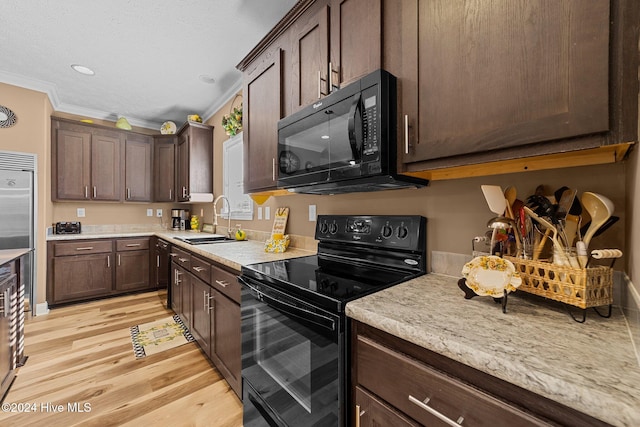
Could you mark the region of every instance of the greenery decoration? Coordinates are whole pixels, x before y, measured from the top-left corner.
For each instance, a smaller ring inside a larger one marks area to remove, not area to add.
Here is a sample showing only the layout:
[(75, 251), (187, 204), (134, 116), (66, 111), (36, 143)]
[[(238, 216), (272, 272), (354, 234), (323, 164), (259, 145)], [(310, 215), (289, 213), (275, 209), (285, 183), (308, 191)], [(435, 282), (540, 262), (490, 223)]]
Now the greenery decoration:
[(222, 121), (222, 125), (225, 130), (226, 134), (230, 136), (234, 136), (241, 132), (242, 132), (242, 113), (243, 115), (242, 105), (233, 108), (229, 115), (223, 116)]

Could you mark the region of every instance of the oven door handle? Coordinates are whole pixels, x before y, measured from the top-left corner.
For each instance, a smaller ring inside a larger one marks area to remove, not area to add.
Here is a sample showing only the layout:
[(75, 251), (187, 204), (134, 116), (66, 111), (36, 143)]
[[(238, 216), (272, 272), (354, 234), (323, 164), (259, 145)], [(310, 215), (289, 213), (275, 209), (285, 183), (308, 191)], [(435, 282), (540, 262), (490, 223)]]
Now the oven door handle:
[(259, 300), (278, 310), (287, 314), (301, 319), (332, 331), (336, 330), (335, 321), (328, 317), (287, 303), (279, 300), (271, 296), (256, 288), (240, 277), (239, 276), (238, 280), (257, 294)]

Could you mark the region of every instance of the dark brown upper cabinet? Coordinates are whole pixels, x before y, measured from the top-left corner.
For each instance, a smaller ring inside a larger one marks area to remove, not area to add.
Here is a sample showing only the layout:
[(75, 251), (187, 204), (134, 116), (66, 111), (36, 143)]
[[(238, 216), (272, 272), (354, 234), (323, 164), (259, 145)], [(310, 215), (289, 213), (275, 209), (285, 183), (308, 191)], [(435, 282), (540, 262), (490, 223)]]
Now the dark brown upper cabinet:
[(153, 144), (153, 138), (149, 136), (137, 134), (127, 134), (125, 137), (125, 184), (124, 201), (147, 202), (152, 202)]
[(277, 124), (280, 119), (316, 101), (329, 93), (379, 68), (381, 61), (381, 0), (309, 0), (298, 2), (292, 9), (256, 47), (236, 66), (244, 74), (244, 115), (243, 119), (244, 167), (244, 190), (253, 193), (275, 190), (278, 176), (277, 145)]
[(381, 63), (382, 42), (381, 0), (319, 0), (309, 7), (296, 21), (290, 30), (293, 73), (292, 74), (292, 106), (294, 111), (309, 105), (336, 90), (379, 68)]
[(213, 194), (213, 127), (198, 123), (188, 122), (178, 131), (177, 166), (177, 180), (178, 188), (177, 201), (182, 202), (190, 201), (193, 195), (198, 193), (209, 194)]
[(159, 202), (174, 202), (176, 195), (176, 159), (177, 135), (159, 135), (154, 138), (154, 162), (153, 166), (154, 170), (153, 174), (154, 178), (153, 188), (154, 194), (154, 201)]
[(244, 189), (248, 192), (256, 192), (275, 189), (277, 181), (277, 123), (282, 117), (282, 104), (284, 100), (282, 78), (282, 62), (283, 50), (278, 44), (258, 58), (244, 78), (243, 137), (244, 162), (243, 173)]
[[(398, 133), (400, 168), (413, 173), (428, 170), (592, 149), (607, 145), (637, 141), (638, 41), (624, 35), (638, 19), (638, 5), (631, 1), (526, 1), (477, 3), (468, 1), (452, 2), (445, 0), (409, 0), (385, 9), (384, 66), (399, 80)], [(563, 166), (562, 159), (555, 167)]]
[(52, 119), (52, 200), (78, 200), (121, 201), (121, 165), (122, 143), (121, 134), (117, 131), (91, 127), (57, 119)]

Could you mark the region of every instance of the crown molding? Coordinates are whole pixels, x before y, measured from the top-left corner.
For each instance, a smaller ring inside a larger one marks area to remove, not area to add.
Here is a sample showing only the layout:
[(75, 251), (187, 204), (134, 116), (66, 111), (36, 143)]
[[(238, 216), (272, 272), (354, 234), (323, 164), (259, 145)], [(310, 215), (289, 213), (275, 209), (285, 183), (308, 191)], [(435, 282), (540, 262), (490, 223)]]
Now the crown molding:
[(60, 104), (60, 101), (58, 96), (56, 87), (54, 84), (44, 81), (30, 78), (17, 74), (1, 70), (0, 71), (0, 82), (47, 94), (47, 95), (55, 111)]
[[(114, 113), (61, 102), (58, 96), (57, 89), (55, 85), (51, 83), (0, 70), (0, 82), (35, 91), (45, 93), (48, 97), (52, 105), (54, 111), (56, 111), (103, 120), (114, 121), (118, 119)], [(209, 120), (217, 111), (234, 97), (242, 88), (242, 74), (240, 74), (234, 83), (207, 109), (203, 115), (204, 122)], [(128, 116), (127, 119), (130, 125), (155, 130), (161, 128), (162, 122), (151, 121)]]

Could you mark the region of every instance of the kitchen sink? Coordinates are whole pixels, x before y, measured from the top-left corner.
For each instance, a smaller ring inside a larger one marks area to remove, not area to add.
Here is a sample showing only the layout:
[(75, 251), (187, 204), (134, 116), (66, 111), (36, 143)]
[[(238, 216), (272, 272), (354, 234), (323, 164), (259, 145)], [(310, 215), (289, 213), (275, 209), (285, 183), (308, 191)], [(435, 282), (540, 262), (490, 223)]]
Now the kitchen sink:
[(176, 237), (176, 239), (192, 245), (211, 244), (216, 243), (233, 242), (238, 241), (223, 235), (208, 235), (210, 236), (194, 237)]

